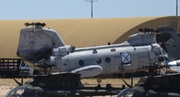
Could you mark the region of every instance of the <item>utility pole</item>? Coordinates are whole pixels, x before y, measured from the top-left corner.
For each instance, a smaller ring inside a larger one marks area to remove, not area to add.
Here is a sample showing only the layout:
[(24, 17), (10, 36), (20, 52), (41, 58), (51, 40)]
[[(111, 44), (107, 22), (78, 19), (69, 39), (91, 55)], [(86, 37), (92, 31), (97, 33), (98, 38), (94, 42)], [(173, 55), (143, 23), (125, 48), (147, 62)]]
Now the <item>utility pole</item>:
[(93, 18), (93, 2), (98, 2), (98, 0), (85, 0), (86, 2), (90, 2), (91, 4), (91, 18)]
[(176, 0), (176, 16), (178, 16), (178, 0)]

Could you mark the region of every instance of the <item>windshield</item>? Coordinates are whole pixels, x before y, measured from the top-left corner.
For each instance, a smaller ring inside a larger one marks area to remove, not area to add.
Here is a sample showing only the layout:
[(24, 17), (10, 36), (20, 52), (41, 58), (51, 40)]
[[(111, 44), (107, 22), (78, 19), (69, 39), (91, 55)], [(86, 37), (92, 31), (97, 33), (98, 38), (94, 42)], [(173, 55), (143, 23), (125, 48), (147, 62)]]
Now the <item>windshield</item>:
[(26, 90), (28, 89), (20, 86), (18, 86), (14, 88), (7, 93), (4, 97), (27, 97), (22, 95), (26, 95), (26, 92), (24, 91), (28, 91)]
[(146, 93), (137, 88), (133, 89), (134, 88), (130, 88), (128, 89), (123, 90), (115, 97), (146, 97), (145, 94)]
[(161, 50), (163, 55), (167, 55), (166, 51), (163, 49)]
[(4, 97), (38, 97), (38, 94), (39, 90), (35, 89), (33, 89), (35, 88), (30, 85), (26, 85), (24, 86), (18, 86), (9, 91)]

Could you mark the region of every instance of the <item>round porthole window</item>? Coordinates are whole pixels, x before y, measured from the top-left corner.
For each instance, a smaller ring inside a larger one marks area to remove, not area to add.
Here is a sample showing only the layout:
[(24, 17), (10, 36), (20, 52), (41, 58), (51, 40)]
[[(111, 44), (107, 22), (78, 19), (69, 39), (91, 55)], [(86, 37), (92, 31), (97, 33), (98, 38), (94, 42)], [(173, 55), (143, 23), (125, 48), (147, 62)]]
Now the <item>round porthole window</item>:
[(111, 61), (112, 60), (108, 57), (105, 58), (106, 63), (110, 63)]
[(84, 65), (84, 61), (83, 60), (79, 60), (79, 65), (82, 66)]
[(98, 58), (96, 61), (97, 64), (101, 64), (102, 61), (101, 58)]

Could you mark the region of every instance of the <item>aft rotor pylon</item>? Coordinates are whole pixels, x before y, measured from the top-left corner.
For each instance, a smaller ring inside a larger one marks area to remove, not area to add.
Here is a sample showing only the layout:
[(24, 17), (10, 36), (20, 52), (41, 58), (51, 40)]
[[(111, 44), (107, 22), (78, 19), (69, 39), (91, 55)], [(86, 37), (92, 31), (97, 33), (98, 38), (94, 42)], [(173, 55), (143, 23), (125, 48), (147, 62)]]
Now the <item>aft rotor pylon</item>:
[(29, 23), (27, 22), (24, 24), (27, 28), (29, 26), (42, 27), (46, 26), (46, 23), (36, 22)]

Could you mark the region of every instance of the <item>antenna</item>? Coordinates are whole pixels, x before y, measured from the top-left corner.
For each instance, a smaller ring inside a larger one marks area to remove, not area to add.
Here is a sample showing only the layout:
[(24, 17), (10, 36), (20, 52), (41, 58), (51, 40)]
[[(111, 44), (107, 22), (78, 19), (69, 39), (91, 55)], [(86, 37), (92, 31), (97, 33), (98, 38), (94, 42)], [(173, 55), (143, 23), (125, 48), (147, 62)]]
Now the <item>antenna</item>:
[(176, 16), (178, 16), (178, 0), (176, 0)]
[(93, 2), (98, 2), (98, 0), (84, 0), (87, 2), (91, 2), (91, 18), (93, 18)]

